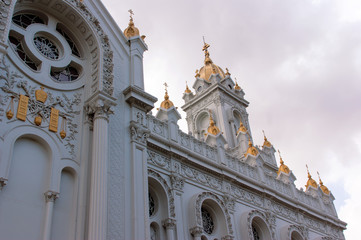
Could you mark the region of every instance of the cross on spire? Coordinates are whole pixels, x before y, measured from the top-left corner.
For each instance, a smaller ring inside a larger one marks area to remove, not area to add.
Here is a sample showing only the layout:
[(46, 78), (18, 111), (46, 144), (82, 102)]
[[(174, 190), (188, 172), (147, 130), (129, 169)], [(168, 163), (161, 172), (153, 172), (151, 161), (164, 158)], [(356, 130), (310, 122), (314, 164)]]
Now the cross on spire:
[(167, 93), (167, 90), (168, 86), (166, 82), (163, 84), (165, 86), (165, 90)]
[(128, 11), (130, 14), (130, 19), (133, 20), (133, 17), (134, 13), (132, 9), (129, 9)]

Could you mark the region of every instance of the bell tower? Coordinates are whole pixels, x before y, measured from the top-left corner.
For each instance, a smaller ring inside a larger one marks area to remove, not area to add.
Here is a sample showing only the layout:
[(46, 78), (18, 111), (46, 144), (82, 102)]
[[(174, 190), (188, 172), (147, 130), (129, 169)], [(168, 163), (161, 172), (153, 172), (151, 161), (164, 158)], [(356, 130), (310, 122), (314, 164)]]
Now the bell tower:
[(248, 116), (246, 109), (250, 103), (244, 99), (245, 93), (238, 84), (234, 82), (228, 69), (224, 72), (222, 68), (213, 63), (208, 50), (210, 44), (204, 43), (203, 50), (205, 54), (204, 66), (196, 71), (195, 80), (193, 86), (194, 94), (187, 85), (183, 97), (185, 104), (181, 107), (187, 113), (187, 121), (189, 133), (200, 140), (205, 140), (207, 135), (207, 130), (210, 123), (209, 119), (212, 118), (215, 124), (219, 129), (225, 140), (227, 145), (231, 148), (239, 146), (240, 140), (238, 133), (239, 128), (243, 126), (247, 130), (246, 139), (251, 138)]

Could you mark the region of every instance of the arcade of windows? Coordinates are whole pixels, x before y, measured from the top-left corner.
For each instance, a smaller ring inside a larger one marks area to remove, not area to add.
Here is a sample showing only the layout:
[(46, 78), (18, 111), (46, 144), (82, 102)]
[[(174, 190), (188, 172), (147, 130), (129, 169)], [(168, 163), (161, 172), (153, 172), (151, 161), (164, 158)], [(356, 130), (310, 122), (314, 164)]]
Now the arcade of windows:
[[(10, 46), (21, 60), (32, 70), (36, 72), (41, 72), (42, 70), (41, 66), (44, 61), (51, 63), (50, 75), (53, 80), (57, 82), (69, 82), (77, 80), (81, 72), (81, 67), (72, 61), (65, 66), (61, 67), (56, 66), (56, 62), (64, 58), (65, 51), (63, 51), (64, 47), (62, 46), (61, 42), (67, 43), (71, 51), (71, 57), (81, 59), (81, 55), (79, 49), (71, 36), (68, 33), (70, 32), (61, 23), (57, 23), (55, 30), (51, 29), (47, 24), (47, 18), (33, 13), (20, 13), (14, 15), (12, 19), (13, 25), (9, 35)], [(35, 56), (37, 55), (30, 52), (31, 46), (27, 46), (31, 43), (25, 41), (25, 35), (27, 35), (29, 31), (29, 27), (38, 25), (40, 24), (45, 26), (41, 29), (46, 29), (46, 31), (38, 31), (33, 36), (33, 47), (40, 53), (43, 59)], [(65, 41), (61, 41), (54, 36), (57, 34), (51, 34), (54, 30), (63, 37)]]

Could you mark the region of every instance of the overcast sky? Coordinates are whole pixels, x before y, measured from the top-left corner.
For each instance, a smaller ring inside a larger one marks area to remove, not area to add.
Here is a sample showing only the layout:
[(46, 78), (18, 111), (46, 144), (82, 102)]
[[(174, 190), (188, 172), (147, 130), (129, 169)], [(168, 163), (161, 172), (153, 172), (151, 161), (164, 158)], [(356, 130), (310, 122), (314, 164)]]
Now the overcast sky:
[[(348, 223), (348, 228), (345, 232), (346, 239), (359, 239), (359, 228), (361, 221), (361, 90), (361, 0), (262, 0), (204, 1), (187, 0), (179, 1), (162, 0), (124, 1), (102, 0), (122, 30), (126, 29), (129, 19), (128, 9), (133, 8), (135, 25), (139, 28), (141, 35), (147, 35), (145, 40), (149, 49), (144, 55), (145, 90), (162, 101), (164, 96), (163, 83), (168, 82), (170, 99), (178, 106), (182, 117), (179, 123), (183, 131), (187, 132), (184, 113), (180, 108), (184, 103), (182, 98), (186, 80), (190, 86), (194, 83), (194, 72), (202, 66), (204, 58), (202, 35), (211, 46), (209, 50), (212, 61), (224, 69), (229, 68), (232, 79), (237, 78), (239, 84), (246, 93), (245, 97), (250, 103), (248, 110), (253, 136), (257, 145), (263, 144), (262, 128), (276, 149), (280, 149), (283, 159), (297, 178), (296, 183), (297, 187), (304, 187), (307, 180), (306, 163), (314, 179), (318, 181), (317, 172), (318, 170), (324, 183), (336, 198), (335, 203), (340, 219)], [(157, 101), (156, 108), (161, 104)]]

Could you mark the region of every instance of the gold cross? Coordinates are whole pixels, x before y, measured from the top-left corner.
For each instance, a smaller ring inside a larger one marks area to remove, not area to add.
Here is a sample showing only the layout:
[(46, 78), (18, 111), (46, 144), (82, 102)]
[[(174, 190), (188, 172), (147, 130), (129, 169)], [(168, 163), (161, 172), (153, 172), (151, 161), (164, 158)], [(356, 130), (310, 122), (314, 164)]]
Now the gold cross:
[(163, 84), (165, 86), (165, 90), (167, 93), (167, 90), (168, 86), (166, 82)]
[(133, 20), (132, 16), (134, 15), (133, 11), (134, 10), (130, 9), (128, 11), (130, 14), (130, 18)]

